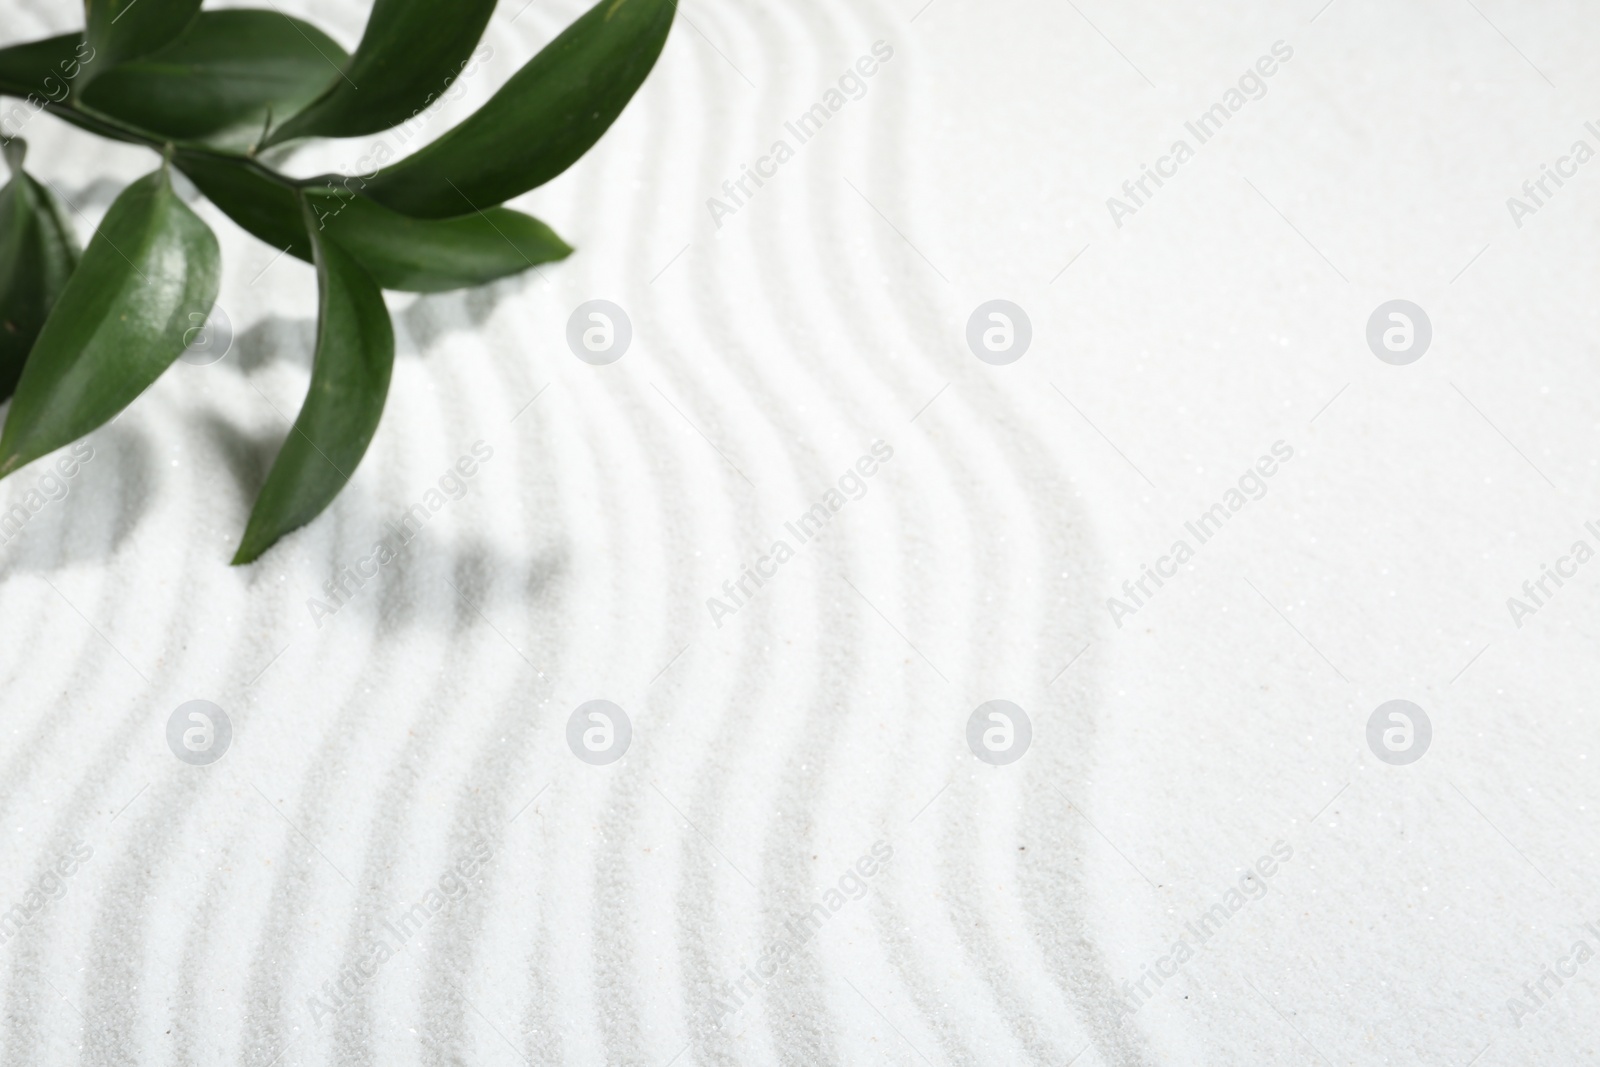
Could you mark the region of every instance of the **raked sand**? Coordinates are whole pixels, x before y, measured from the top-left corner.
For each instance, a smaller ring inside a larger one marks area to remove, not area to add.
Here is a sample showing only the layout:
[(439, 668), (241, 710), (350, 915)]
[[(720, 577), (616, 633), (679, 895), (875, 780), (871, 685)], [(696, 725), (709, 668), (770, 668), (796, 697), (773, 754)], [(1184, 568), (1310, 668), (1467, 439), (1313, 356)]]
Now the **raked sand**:
[[(1600, 789), (1596, 776), (1600, 566), (1572, 550), (1600, 515), (1599, 164), (1575, 162), (1574, 141), (1600, 149), (1594, 13), (1577, 3), (1142, 4), (877, 0), (685, 4), (658, 68), (610, 135), (569, 174), (519, 200), (580, 249), (569, 261), (473, 292), (392, 299), (400, 356), (373, 448), (333, 507), (247, 569), (227, 567), (252, 499), (307, 385), (315, 278), (199, 203), (222, 242), (234, 348), (214, 366), (180, 364), (90, 444), (94, 453), (0, 550), (0, 906), (26, 918), (0, 947), (0, 1058), (6, 1064), (573, 1064), (1510, 1065), (1586, 1063), (1600, 1054)], [(73, 202), (81, 235), (154, 156), (38, 118), (28, 128), (32, 166)], [(504, 3), (488, 30), (492, 55), (412, 145), (465, 114), (582, 9), (579, 2)], [(568, 316), (595, 298), (625, 308), (633, 339), (620, 361), (590, 366), (567, 348)], [(1420, 361), (1390, 366), (1367, 347), (1368, 316), (1394, 298), (1425, 309), (1433, 341)], [(967, 347), (968, 317), (995, 298), (1025, 309), (1033, 339), (1020, 361), (990, 366)], [(1021, 760), (990, 766), (968, 748), (968, 717), (990, 699), (1024, 708), (1033, 736)], [(233, 733), (221, 760), (193, 767), (168, 748), (168, 718), (192, 699), (223, 708)], [(593, 766), (568, 747), (568, 718), (588, 700), (614, 701), (632, 726), (624, 757)], [(1432, 735), (1420, 760), (1391, 765), (1367, 739), (1373, 710), (1398, 698), (1424, 709)], [(417, 504), (428, 517), (399, 557), (336, 602), (325, 589)], [(3, 0), (4, 44), (73, 28), (72, 4)], [(308, 148), (286, 164), (299, 174), (354, 168), (383, 138)], [(367, 5), (282, 0), (354, 46)], [(1566, 171), (1525, 214), (1506, 205), (1544, 165)], [(0, 484), (0, 509), (41, 488), (43, 463)], [(819, 102), (830, 118), (803, 142), (789, 126)], [(1187, 127), (1220, 103), (1220, 131)]]

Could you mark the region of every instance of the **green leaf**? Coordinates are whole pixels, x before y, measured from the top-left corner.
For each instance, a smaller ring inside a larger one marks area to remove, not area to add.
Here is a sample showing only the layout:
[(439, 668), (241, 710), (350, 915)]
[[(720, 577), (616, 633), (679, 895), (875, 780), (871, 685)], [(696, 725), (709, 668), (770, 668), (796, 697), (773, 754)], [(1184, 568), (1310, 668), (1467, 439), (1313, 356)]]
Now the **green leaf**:
[(87, 64), (85, 79), (102, 74), (121, 62), (155, 51), (178, 37), (196, 16), (201, 6), (201, 0), (85, 0), (87, 25), (86, 38), (95, 54)]
[(251, 161), (229, 158), (212, 153), (178, 147), (174, 155), (174, 163), (206, 197), (243, 229), (275, 248), (310, 262), (313, 254), (305, 228), (298, 196), (294, 188), (267, 176), (265, 169)]
[(547, 226), (533, 217), (502, 207), (452, 219), (414, 219), (394, 212), (365, 197), (344, 192), (337, 194), (307, 190), (306, 196), (316, 221), (386, 289), (419, 292), (436, 292), (476, 286), (529, 269), (539, 263), (565, 258), (573, 250)]
[(93, 55), (80, 33), (73, 33), (12, 46), (0, 50), (0, 92), (20, 97), (35, 96), (39, 101), (50, 100), (61, 103), (69, 94), (72, 81), (82, 73), (84, 60)]
[(347, 57), (338, 44), (311, 24), (268, 10), (233, 9), (203, 12), (179, 38), (162, 48), (102, 73), (81, 96), (82, 105), (164, 137), (242, 150), (253, 146), (264, 136), (268, 117), (279, 122), (316, 98)]
[(79, 250), (75, 234), (48, 189), (22, 171), (25, 143), (15, 139), (6, 146), (6, 156), (13, 178), (0, 191), (0, 401), (12, 395), (34, 341), (79, 261)]
[(456, 216), (501, 203), (557, 176), (585, 153), (612, 124), (648, 74), (664, 45), (677, 0), (602, 0), (525, 65), (481, 109), (421, 151), (378, 173), (365, 189), (368, 196), (406, 215), (435, 218)]
[[(543, 223), (524, 214), (500, 207), (454, 219), (415, 219), (400, 215), (353, 191), (361, 186), (359, 177), (342, 184), (303, 189), (314, 225), (330, 234), (386, 290), (436, 292), (481, 285), (569, 255), (573, 250)], [(278, 249), (310, 262), (314, 255), (296, 192), (266, 178), (254, 163), (178, 149), (174, 161), (207, 197), (243, 228)]]
[(22, 373), (0, 440), (0, 477), (80, 437), (113, 418), (151, 384), (183, 351), (192, 315), (207, 316), (217, 293), (220, 254), (212, 231), (174, 194), (165, 167), (130, 185), (111, 206), (42, 329)]
[(442, 95), (463, 70), (496, 5), (496, 0), (450, 0), (447, 13), (436, 0), (376, 0), (357, 51), (317, 101), (278, 129), (271, 139), (274, 143), (303, 136), (343, 137), (356, 136), (388, 129), (418, 113)]
[(253, 562), (284, 535), (314, 519), (334, 499), (356, 469), (378, 427), (392, 373), (394, 344), (392, 324), (379, 287), (350, 255), (307, 220), (318, 273), (320, 296), (318, 333), (310, 387), (302, 409), (259, 494), (233, 564)]

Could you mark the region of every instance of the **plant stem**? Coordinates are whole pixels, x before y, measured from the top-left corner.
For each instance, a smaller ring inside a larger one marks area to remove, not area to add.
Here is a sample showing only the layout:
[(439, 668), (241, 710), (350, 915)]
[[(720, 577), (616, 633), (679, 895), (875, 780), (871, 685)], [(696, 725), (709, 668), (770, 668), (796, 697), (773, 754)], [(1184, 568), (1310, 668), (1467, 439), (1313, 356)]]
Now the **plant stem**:
[[(171, 147), (180, 147), (186, 152), (210, 157), (227, 164), (243, 168), (276, 185), (294, 191), (312, 185), (325, 184), (329, 179), (325, 176), (302, 180), (292, 178), (262, 164), (254, 158), (217, 150), (204, 145), (184, 142), (175, 145), (171, 139), (150, 133), (111, 117), (78, 106), (69, 100), (66, 104), (46, 100), (43, 109), (65, 121), (105, 137), (126, 143), (139, 144), (152, 149), (166, 158)], [(0, 80), (0, 96), (13, 96), (23, 99), (37, 99), (37, 94), (28, 89)]]
[[(130, 143), (140, 144), (164, 154), (173, 143), (171, 139), (148, 133), (103, 115), (72, 105), (48, 103), (46, 109), (64, 120), (106, 137)], [(176, 146), (189, 153), (207, 156), (252, 171), (259, 176), (286, 189), (297, 190), (307, 183), (282, 174), (251, 158), (210, 148), (204, 145), (182, 143)]]

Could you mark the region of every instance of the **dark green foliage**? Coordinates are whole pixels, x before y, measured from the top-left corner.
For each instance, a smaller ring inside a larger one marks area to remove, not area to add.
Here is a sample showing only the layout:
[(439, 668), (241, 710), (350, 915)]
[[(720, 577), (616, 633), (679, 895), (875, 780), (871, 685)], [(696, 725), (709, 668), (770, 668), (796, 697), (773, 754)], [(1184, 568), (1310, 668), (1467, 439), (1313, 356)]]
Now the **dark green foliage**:
[(84, 435), (122, 411), (183, 352), (190, 312), (209, 313), (217, 290), (221, 255), (214, 234), (174, 193), (164, 167), (129, 186), (112, 205), (40, 331), (23, 370), (0, 439), (0, 477)]
[(94, 54), (85, 77), (90, 80), (120, 63), (159, 49), (179, 36), (194, 19), (201, 6), (201, 0), (86, 0), (86, 39)]
[(447, 217), (502, 203), (559, 175), (586, 152), (611, 125), (649, 72), (665, 42), (677, 0), (602, 0), (515, 74), (480, 110), (418, 153), (380, 172), (365, 190), (371, 197), (399, 211), (423, 217)]
[(314, 26), (272, 11), (225, 10), (202, 13), (183, 34), (161, 49), (100, 74), (80, 95), (80, 104), (161, 137), (245, 150), (259, 142), (270, 116), (287, 117), (314, 100), (345, 55), (343, 49)]
[(444, 16), (437, 0), (376, 0), (366, 30), (354, 56), (337, 72), (324, 71), (325, 92), (314, 102), (273, 133), (273, 142), (306, 136), (339, 137), (366, 134), (396, 126), (430, 104), (451, 83), (478, 42), (495, 7), (496, 0), (450, 0)]
[(78, 262), (80, 248), (52, 193), (22, 170), (25, 143), (15, 139), (7, 149), (6, 156), (12, 172), (11, 180), (0, 190), (0, 401), (12, 395), (33, 344)]
[[(394, 338), (382, 290), (434, 292), (480, 285), (571, 254), (572, 249), (543, 222), (500, 205), (571, 167), (613, 123), (656, 62), (673, 19), (676, 0), (602, 0), (522, 68), (477, 112), (411, 157), (374, 173), (293, 179), (264, 164), (257, 151), (301, 138), (358, 136), (388, 129), (426, 110), (461, 76), (494, 9), (494, 0), (376, 0), (361, 42), (351, 55), (313, 25), (270, 9), (200, 10), (200, 0), (86, 0), (86, 31), (0, 49), (0, 93), (24, 102), (0, 110), (0, 138), (12, 176), (0, 192), (0, 401), (15, 391), (0, 437), (0, 478), (102, 425), (126, 407), (176, 359), (212, 310), (220, 272), (218, 244), (206, 224), (174, 194), (169, 167), (177, 168), (230, 219), (276, 249), (316, 264), (320, 295), (316, 351), (308, 396), (258, 496), (234, 563), (251, 563), (288, 532), (313, 520), (345, 486), (377, 431), (392, 371)], [(48, 189), (23, 171), (18, 126), (42, 111), (106, 137), (156, 149), (162, 166), (118, 196), (80, 258), (72, 227)]]
[(312, 226), (309, 230), (315, 256), (319, 287), (319, 323), (311, 382), (306, 401), (263, 486), (233, 563), (250, 563), (286, 533), (312, 520), (339, 493), (362, 457), (378, 426), (391, 377), (394, 351), (393, 329), (378, 284), (334, 239)]

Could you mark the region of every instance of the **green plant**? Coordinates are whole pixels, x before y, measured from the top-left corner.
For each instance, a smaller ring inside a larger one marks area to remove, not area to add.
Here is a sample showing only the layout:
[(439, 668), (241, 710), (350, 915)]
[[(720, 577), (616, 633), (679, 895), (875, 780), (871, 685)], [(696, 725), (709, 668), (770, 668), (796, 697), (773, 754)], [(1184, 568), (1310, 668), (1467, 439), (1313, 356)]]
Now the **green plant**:
[[(86, 0), (86, 31), (0, 49), (0, 93), (24, 100), (0, 117), (0, 142), (13, 177), (0, 192), (0, 401), (13, 397), (0, 437), (0, 478), (91, 431), (117, 415), (175, 361), (212, 309), (218, 287), (220, 251), (210, 228), (173, 192), (169, 168), (176, 167), (231, 220), (275, 248), (315, 264), (320, 292), (316, 346), (308, 396), (259, 493), (233, 563), (250, 563), (285, 534), (314, 519), (346, 484), (376, 431), (390, 380), (395, 343), (382, 289), (431, 292), (474, 286), (568, 255), (573, 250), (541, 221), (499, 205), (563, 172), (599, 139), (638, 89), (664, 46), (677, 0), (601, 0), (519, 70), (480, 109), (420, 151), (390, 165), (385, 144), (371, 173), (292, 179), (263, 162), (262, 152), (307, 137), (356, 137), (393, 128), (426, 110), (467, 68), (496, 0), (376, 0), (361, 42), (352, 56), (314, 26), (274, 10), (201, 10), (201, 0)], [(159, 151), (161, 166), (120, 193), (82, 253), (54, 195), (23, 170), (25, 147), (15, 129), (41, 110), (92, 132)]]

